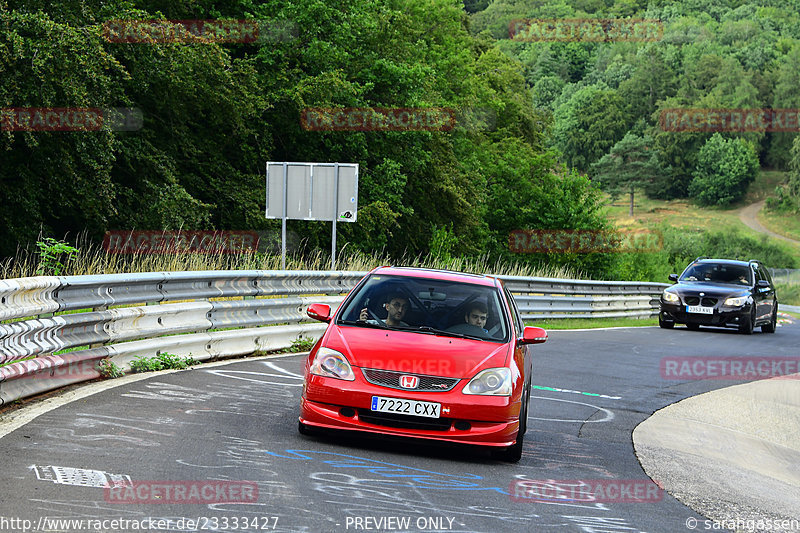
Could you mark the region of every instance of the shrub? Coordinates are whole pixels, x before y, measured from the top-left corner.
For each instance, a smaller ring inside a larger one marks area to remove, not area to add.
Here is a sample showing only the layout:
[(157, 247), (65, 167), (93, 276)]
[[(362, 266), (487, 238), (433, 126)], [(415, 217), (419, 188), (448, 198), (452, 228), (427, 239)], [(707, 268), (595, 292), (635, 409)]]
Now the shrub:
[(738, 138), (726, 140), (719, 133), (715, 133), (704, 145), (700, 150), (696, 169), (693, 175), (693, 179), (689, 186), (689, 195), (701, 205), (706, 206), (726, 206), (744, 197), (748, 186), (755, 178), (759, 169), (759, 162), (757, 152), (748, 142)]

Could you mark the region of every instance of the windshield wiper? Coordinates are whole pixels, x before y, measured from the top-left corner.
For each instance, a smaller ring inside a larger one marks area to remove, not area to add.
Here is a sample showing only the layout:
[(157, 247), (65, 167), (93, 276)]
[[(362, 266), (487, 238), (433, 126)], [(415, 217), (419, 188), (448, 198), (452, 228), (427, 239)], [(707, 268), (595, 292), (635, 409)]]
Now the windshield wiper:
[(417, 331), (436, 334), (436, 335), (460, 338), (466, 338), (476, 340), (485, 340), (484, 338), (477, 336), (469, 335), (461, 333), (447, 331), (438, 329), (428, 326), (411, 326), (407, 327), (401, 327), (395, 328), (405, 331)]
[(390, 329), (387, 325), (379, 323), (359, 320), (357, 321), (346, 320), (342, 320), (337, 323), (343, 325), (353, 325), (363, 327), (369, 327), (381, 329)]

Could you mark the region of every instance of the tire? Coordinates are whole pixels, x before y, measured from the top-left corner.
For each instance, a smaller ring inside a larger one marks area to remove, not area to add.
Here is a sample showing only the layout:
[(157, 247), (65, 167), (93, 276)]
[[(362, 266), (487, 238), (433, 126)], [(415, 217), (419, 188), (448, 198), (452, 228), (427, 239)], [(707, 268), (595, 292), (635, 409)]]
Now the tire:
[(755, 309), (751, 307), (751, 311), (748, 316), (744, 317), (739, 326), (739, 332), (748, 335), (752, 335), (754, 331), (755, 315)]
[(310, 426), (307, 425), (299, 421), (298, 422), (298, 431), (301, 435), (308, 436), (313, 435), (314, 433)]
[(687, 321), (686, 326), (689, 330), (695, 331), (699, 330), (700, 326), (699, 324), (695, 323), (688, 322)]
[(772, 316), (769, 323), (761, 326), (761, 331), (764, 333), (775, 333), (777, 325), (777, 305), (775, 305), (773, 311)]
[(675, 322), (673, 321), (666, 321), (662, 319), (660, 315), (658, 320), (660, 329), (661, 328), (666, 329), (670, 329), (674, 328)]
[(518, 463), (522, 456), (522, 452), (524, 444), (524, 435), (527, 429), (527, 423), (528, 399), (529, 390), (528, 393), (522, 395), (526, 400), (523, 406), (523, 411), (520, 415), (520, 424), (515, 443), (508, 447), (497, 452), (497, 457), (504, 462), (514, 463)]

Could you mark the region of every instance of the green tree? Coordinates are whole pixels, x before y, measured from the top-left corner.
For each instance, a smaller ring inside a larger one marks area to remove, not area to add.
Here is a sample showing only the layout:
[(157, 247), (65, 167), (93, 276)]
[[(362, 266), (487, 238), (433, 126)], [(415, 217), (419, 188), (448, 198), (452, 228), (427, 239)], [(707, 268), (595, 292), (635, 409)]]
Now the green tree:
[(567, 164), (581, 171), (587, 171), (591, 165), (609, 151), (617, 141), (621, 140), (630, 125), (625, 109), (625, 103), (616, 91), (607, 87), (594, 85), (579, 89), (563, 104), (557, 108), (554, 115), (553, 138), (553, 145), (562, 153)]
[(591, 174), (594, 182), (601, 188), (615, 197), (622, 193), (629, 193), (629, 215), (634, 216), (634, 194), (636, 189), (642, 188), (653, 181), (660, 173), (661, 169), (653, 145), (652, 139), (646, 136), (641, 137), (629, 132), (605, 155), (597, 162), (592, 165)]
[[(777, 82), (774, 89), (774, 98), (771, 105), (775, 109), (795, 109), (800, 108), (800, 92), (798, 88), (800, 84), (800, 43), (797, 43), (786, 55), (781, 58)], [(790, 152), (793, 140), (797, 137), (797, 133), (778, 132), (771, 134), (771, 141), (767, 156), (767, 162), (776, 167), (787, 169), (791, 156)]]
[(689, 187), (689, 193), (700, 205), (709, 206), (726, 206), (744, 197), (748, 185), (754, 180), (759, 168), (758, 158), (754, 148), (748, 142), (741, 139), (726, 139), (716, 132), (706, 143), (699, 152), (698, 157), (697, 169), (694, 173), (694, 178)]
[(767, 207), (772, 210), (779, 212), (792, 213), (796, 214), (800, 213), (800, 137), (796, 137), (792, 146), (791, 157), (785, 183), (775, 188), (775, 196), (767, 198)]

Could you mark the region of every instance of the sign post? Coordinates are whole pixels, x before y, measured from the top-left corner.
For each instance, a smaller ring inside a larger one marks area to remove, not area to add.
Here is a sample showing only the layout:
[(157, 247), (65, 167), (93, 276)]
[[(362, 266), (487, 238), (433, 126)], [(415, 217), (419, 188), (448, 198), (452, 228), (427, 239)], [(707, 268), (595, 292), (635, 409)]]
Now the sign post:
[(266, 218), (280, 218), (282, 222), (282, 270), (286, 268), (285, 262), (286, 252), (286, 223), (287, 219), (304, 220), (332, 221), (332, 241), (331, 268), (335, 271), (336, 259), (336, 221), (356, 222), (358, 191), (358, 164), (344, 163), (267, 162), (266, 167)]

